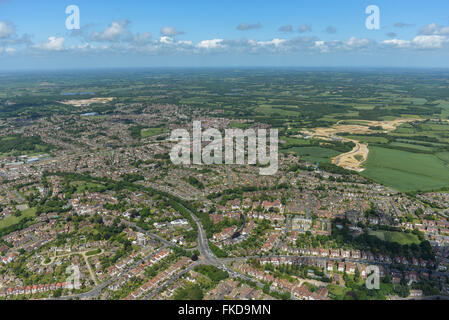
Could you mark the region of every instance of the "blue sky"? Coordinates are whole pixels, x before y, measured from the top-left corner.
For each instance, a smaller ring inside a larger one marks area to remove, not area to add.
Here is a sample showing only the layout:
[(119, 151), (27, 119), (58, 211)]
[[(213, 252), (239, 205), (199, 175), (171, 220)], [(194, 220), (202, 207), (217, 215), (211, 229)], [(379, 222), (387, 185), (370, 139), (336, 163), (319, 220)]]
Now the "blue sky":
[[(40, 69), (118, 67), (207, 66), (311, 66), (434, 67), (449, 68), (449, 2), (445, 0), (420, 1), (386, 0), (346, 0), (342, 1), (328, 0), (303, 1), (299, 0), (256, 1), (216, 0), (173, 0), (157, 1), (130, 0), (126, 1), (80, 0), (67, 1), (55, 0), (0, 0), (0, 70), (15, 69)], [(67, 16), (65, 10), (68, 5), (77, 5), (80, 10), (80, 30), (74, 32), (66, 29), (65, 23)], [(368, 30), (365, 25), (366, 15), (365, 8), (369, 5), (376, 5), (380, 10), (380, 30)]]

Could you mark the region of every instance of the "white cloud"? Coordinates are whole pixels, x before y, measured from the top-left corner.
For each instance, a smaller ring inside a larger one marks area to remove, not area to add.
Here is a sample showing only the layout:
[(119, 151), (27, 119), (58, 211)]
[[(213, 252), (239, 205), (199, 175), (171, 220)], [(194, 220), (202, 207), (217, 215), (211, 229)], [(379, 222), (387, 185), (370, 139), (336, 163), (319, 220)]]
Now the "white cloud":
[(129, 21), (120, 21), (122, 22), (113, 21), (104, 31), (100, 33), (96, 32), (93, 33), (91, 37), (92, 40), (98, 42), (114, 42), (119, 41), (123, 39), (123, 37), (129, 37), (130, 33), (128, 29)]
[(223, 48), (224, 46), (223, 42), (225, 41), (222, 39), (213, 39), (211, 40), (204, 40), (198, 43), (197, 46), (198, 48), (203, 49), (208, 49), (206, 50), (212, 49)]
[(420, 35), (449, 35), (449, 26), (441, 26), (435, 23), (432, 23), (422, 27), (419, 32)]
[(442, 48), (444, 44), (448, 42), (448, 38), (438, 35), (422, 35), (415, 37), (413, 40), (413, 44), (415, 44), (418, 48), (425, 49), (437, 49)]
[(166, 44), (172, 44), (173, 42), (173, 38), (166, 36), (162, 36), (164, 37), (161, 37), (159, 41), (161, 42), (159, 43)]
[(177, 42), (179, 45), (188, 46), (192, 46), (193, 44), (193, 42), (191, 41), (185, 40), (181, 40)]
[(319, 51), (323, 53), (327, 53), (329, 52), (329, 48), (324, 41), (315, 41), (315, 43), (314, 47), (319, 50)]
[(160, 32), (163, 36), (167, 36), (172, 37), (177, 35), (184, 34), (184, 32), (176, 30), (176, 27), (166, 26), (162, 28)]
[(268, 46), (273, 45), (271, 46), (278, 47), (282, 45), (282, 44), (286, 42), (286, 40), (285, 39), (281, 39), (275, 38), (275, 39), (268, 41), (258, 41), (257, 44), (261, 46)]
[(53, 36), (49, 37), (47, 42), (36, 43), (36, 44), (32, 46), (33, 48), (41, 50), (52, 51), (59, 51), (64, 50), (64, 43), (65, 39), (62, 37), (58, 38)]
[(394, 47), (401, 48), (406, 48), (410, 47), (411, 43), (411, 41), (407, 40), (396, 39), (392, 39), (390, 40), (386, 40), (382, 42), (383, 44)]
[(15, 33), (15, 28), (11, 23), (7, 22), (0, 21), (0, 39), (6, 39), (14, 35)]
[(354, 38), (356, 37), (351, 37), (345, 44), (350, 48), (358, 48), (365, 47), (371, 43), (371, 40), (362, 38), (363, 39)]

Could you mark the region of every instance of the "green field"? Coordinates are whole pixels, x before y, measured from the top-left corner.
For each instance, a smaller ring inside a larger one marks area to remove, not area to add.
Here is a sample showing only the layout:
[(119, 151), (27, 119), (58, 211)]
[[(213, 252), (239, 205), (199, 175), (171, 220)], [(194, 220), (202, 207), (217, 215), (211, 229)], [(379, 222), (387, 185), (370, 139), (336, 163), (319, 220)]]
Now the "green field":
[(402, 245), (419, 244), (420, 242), (419, 238), (414, 234), (402, 232), (388, 231), (383, 231), (380, 230), (376, 231), (370, 231), (369, 234), (375, 236), (381, 240), (389, 242), (394, 242), (399, 244)]
[(163, 128), (149, 128), (145, 129), (142, 129), (141, 133), (141, 137), (144, 138), (156, 136), (161, 134), (165, 132), (165, 129)]
[(2, 220), (0, 220), (0, 229), (2, 229), (16, 224), (26, 217), (34, 217), (36, 213), (36, 209), (35, 208), (31, 208), (23, 211), (22, 210), (22, 215), (19, 217), (12, 215)]
[(442, 102), (438, 107), (442, 108), (442, 112), (441, 113), (442, 117), (447, 118), (445, 119), (449, 119), (449, 103), (447, 102)]
[(339, 152), (333, 150), (320, 147), (295, 147), (283, 151), (289, 153), (293, 153), (299, 156), (301, 160), (310, 162), (315, 163), (330, 163), (332, 158), (333, 158), (340, 154)]
[(449, 186), (449, 168), (444, 162), (433, 155), (413, 153), (409, 152), (378, 147), (371, 147), (369, 157), (365, 165), (366, 170), (361, 174), (385, 185), (392, 187), (400, 191), (404, 191), (431, 190)]
[(431, 152), (435, 149), (434, 148), (420, 145), (408, 143), (400, 142), (393, 142), (389, 145), (395, 147), (413, 149), (419, 151), (424, 151)]
[(437, 153), (436, 156), (440, 159), (448, 164), (449, 164), (449, 152), (440, 152), (442, 153)]
[(240, 129), (244, 130), (252, 127), (253, 125), (253, 123), (245, 123), (235, 122), (231, 122), (229, 126), (230, 126), (230, 128)]
[(388, 139), (384, 137), (372, 136), (365, 136), (352, 135), (348, 136), (345, 136), (345, 138), (353, 139), (363, 143), (388, 143)]

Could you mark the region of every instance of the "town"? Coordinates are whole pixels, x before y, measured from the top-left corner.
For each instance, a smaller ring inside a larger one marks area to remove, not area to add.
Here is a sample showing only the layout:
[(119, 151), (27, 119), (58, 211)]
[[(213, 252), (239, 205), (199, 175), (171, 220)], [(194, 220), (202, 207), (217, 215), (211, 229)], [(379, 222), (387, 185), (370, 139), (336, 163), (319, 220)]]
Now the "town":
[[(224, 299), (255, 300), (291, 299), (298, 300), (367, 299), (410, 299), (448, 295), (449, 194), (444, 192), (404, 193), (377, 183), (359, 174), (333, 166), (322, 166), (287, 152), (279, 152), (279, 171), (272, 175), (260, 175), (259, 165), (172, 164), (168, 155), (177, 142), (169, 140), (169, 132), (186, 126), (191, 112), (207, 128), (225, 129), (236, 123), (254, 128), (267, 128), (265, 124), (248, 120), (238, 121), (220, 116), (214, 112), (198, 114), (189, 107), (169, 104), (117, 104), (114, 115), (55, 115), (24, 123), (10, 121), (1, 123), (3, 137), (21, 136), (22, 141), (38, 144), (43, 151), (5, 154), (0, 160), (1, 253), (0, 284), (0, 299), (123, 299), (128, 300), (191, 299), (220, 300)], [(381, 285), (379, 290), (369, 290), (364, 286), (373, 266), (380, 269)], [(80, 288), (74, 289), (66, 271), (71, 265), (80, 269)], [(280, 138), (280, 149), (288, 142)]]

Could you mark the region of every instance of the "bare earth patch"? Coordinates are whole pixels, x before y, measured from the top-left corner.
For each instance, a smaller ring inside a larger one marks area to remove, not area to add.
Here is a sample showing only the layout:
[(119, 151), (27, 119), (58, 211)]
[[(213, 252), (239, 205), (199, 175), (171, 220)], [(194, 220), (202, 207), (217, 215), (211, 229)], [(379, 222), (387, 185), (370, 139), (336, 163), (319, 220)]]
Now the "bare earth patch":
[(364, 121), (367, 125), (353, 124), (340, 124), (340, 122), (329, 128), (315, 128), (308, 131), (303, 131), (302, 133), (309, 136), (325, 140), (339, 139), (344, 142), (352, 142), (356, 144), (354, 148), (349, 152), (339, 155), (332, 160), (332, 163), (346, 169), (361, 172), (365, 170), (362, 167), (363, 163), (367, 161), (369, 153), (369, 149), (367, 144), (363, 144), (356, 140), (342, 137), (337, 137), (337, 133), (364, 134), (369, 134), (378, 132), (370, 129), (370, 127), (382, 127), (385, 132), (394, 131), (396, 128), (405, 123), (417, 121), (417, 119), (396, 119), (398, 120), (380, 121)]
[(59, 101), (59, 103), (67, 105), (69, 105), (77, 107), (89, 106), (93, 104), (105, 104), (114, 100), (114, 98), (91, 98), (91, 99), (71, 100), (63, 101)]

